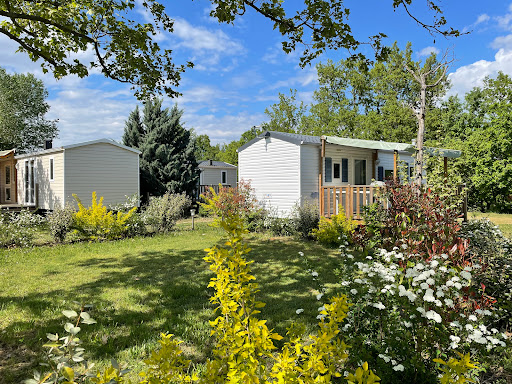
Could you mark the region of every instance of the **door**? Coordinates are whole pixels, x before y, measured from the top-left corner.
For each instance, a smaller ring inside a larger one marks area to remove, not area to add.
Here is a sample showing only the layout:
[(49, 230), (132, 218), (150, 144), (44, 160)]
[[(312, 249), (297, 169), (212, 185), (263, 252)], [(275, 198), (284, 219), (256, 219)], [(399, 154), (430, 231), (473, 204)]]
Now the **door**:
[(34, 164), (35, 164), (34, 160), (26, 160), (25, 163), (24, 175), (25, 195), (25, 204), (30, 205), (35, 205), (35, 168)]
[(4, 190), (3, 197), (4, 203), (11, 203), (13, 200), (12, 192), (13, 190), (12, 185), (13, 187), (13, 168), (11, 163), (9, 163), (4, 165)]
[(354, 160), (354, 174), (355, 178), (354, 183), (356, 185), (366, 185), (366, 160), (356, 160), (358, 159)]

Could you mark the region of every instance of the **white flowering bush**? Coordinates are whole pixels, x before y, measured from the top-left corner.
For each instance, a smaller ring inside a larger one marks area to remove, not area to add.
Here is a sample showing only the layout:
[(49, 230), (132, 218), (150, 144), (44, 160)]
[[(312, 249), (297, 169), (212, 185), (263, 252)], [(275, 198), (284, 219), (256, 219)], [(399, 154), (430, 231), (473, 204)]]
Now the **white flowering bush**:
[(473, 259), (477, 259), (484, 267), (483, 271), (480, 275), (476, 277), (485, 289), (486, 293), (496, 300), (495, 305), (500, 316), (500, 326), (505, 329), (512, 329), (512, 241), (503, 235), (498, 226), (487, 219), (481, 219), (477, 220), (472, 220), (463, 224), (459, 235), (470, 242), (468, 250)]
[(41, 225), (44, 221), (42, 217), (27, 210), (23, 210), (19, 212), (9, 212), (0, 214), (0, 247), (5, 248), (16, 246), (24, 247), (31, 246), (37, 227)]
[(344, 329), (345, 333), (353, 335), (353, 350), (359, 350), (358, 359), (371, 360), (367, 355), (378, 356), (381, 362), (374, 365), (384, 381), (397, 372), (412, 382), (436, 382), (434, 358), (440, 357), (447, 358), (454, 357), (456, 352), (470, 352), (477, 360), (490, 351), (507, 347), (507, 336), (494, 327), (497, 316), (487, 297), (475, 285), (473, 275), (481, 269), (481, 265), (468, 263), (464, 268), (456, 267), (447, 254), (436, 255), (425, 260), (409, 253), (405, 243), (402, 248), (389, 251), (382, 249), (372, 255), (365, 254), (357, 257), (341, 248), (345, 264), (355, 278), (341, 282), (342, 289), (352, 298), (353, 306)]

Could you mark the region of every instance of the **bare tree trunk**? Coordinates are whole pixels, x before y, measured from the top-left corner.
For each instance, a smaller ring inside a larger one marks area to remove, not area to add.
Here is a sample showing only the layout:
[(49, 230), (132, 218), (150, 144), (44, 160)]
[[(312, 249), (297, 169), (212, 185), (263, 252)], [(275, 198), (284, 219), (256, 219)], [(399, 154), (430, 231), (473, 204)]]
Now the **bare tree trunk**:
[[(418, 128), (416, 144), (417, 154), (416, 152), (416, 157), (415, 174), (416, 172), (415, 183), (419, 186), (421, 186), (423, 180), (424, 156), (424, 151), (423, 147), (425, 131), (426, 101), (426, 92), (428, 88), (435, 87), (445, 78), (449, 65), (453, 60), (447, 60), (448, 50), (443, 55), (442, 60), (429, 69), (422, 70), (422, 69), (415, 70), (406, 64), (404, 64), (405, 69), (409, 72), (420, 86), (419, 105), (409, 105), (418, 122)], [(433, 74), (435, 75), (440, 69), (440, 73), (432, 83), (427, 83), (428, 76)]]
[(425, 81), (424, 76), (420, 76), (421, 83), (420, 100), (420, 108), (416, 115), (418, 122), (418, 130), (416, 144), (416, 149), (417, 147), (415, 170), (416, 174), (415, 183), (420, 187), (422, 183), (423, 163), (423, 147), (425, 127), (426, 100), (426, 89), (427, 87)]

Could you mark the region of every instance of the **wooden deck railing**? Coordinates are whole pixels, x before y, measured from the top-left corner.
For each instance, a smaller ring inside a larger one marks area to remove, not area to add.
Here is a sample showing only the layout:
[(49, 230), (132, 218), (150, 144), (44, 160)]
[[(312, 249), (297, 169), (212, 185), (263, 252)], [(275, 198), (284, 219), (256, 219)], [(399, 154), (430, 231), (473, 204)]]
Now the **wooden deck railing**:
[[(201, 195), (206, 193), (210, 188), (211, 186), (214, 190), (216, 194), (217, 193), (219, 192), (219, 186), (218, 184), (216, 185), (199, 185), (198, 194), (197, 192), (197, 197), (198, 199)], [(230, 185), (222, 185), (222, 188), (229, 188), (232, 186)]]
[(356, 220), (362, 220), (362, 207), (374, 203), (379, 187), (368, 185), (347, 185), (345, 186), (338, 186), (334, 187), (324, 186), (320, 188), (320, 211), (322, 216), (329, 218), (333, 215), (337, 214), (343, 209), (347, 217), (351, 217)]
[[(381, 188), (380, 186), (362, 185), (347, 185), (345, 186), (338, 186), (334, 187), (324, 186), (320, 188), (320, 210), (321, 216), (328, 218), (339, 213), (342, 207), (347, 217), (351, 217), (356, 220), (362, 220), (363, 207), (371, 204), (375, 202)], [(461, 216), (464, 221), (467, 221), (467, 209), (468, 205), (467, 198), (467, 191), (464, 185), (455, 188), (455, 193), (459, 195), (464, 193), (463, 200), (460, 209)], [(381, 200), (386, 209), (388, 202)]]

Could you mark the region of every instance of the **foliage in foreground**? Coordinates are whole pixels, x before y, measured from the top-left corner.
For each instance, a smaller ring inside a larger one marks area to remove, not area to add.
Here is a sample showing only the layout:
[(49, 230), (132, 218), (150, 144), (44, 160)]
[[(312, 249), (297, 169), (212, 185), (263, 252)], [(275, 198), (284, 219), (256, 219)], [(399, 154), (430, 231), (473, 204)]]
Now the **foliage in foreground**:
[[(359, 359), (368, 359), (371, 355), (383, 380), (391, 380), (397, 370), (402, 372), (402, 378), (415, 382), (435, 383), (438, 379), (434, 373), (437, 364), (444, 365), (444, 376), (465, 368), (473, 380), (479, 371), (466, 363), (468, 353), (481, 362), (500, 354), (506, 349), (508, 336), (500, 324), (502, 314), (495, 306), (497, 298), (490, 296), (482, 280), (486, 273), (486, 257), (481, 249), (492, 252), (489, 246), (475, 244), (474, 248), (466, 241), (471, 237), (478, 240), (471, 230), (462, 231), (455, 212), (436, 195), (409, 185), (399, 185), (392, 183), (387, 185), (382, 197), (389, 206), (380, 212), (370, 211), (376, 216), (369, 218), (368, 225), (354, 235), (364, 249), (360, 256), (347, 252), (342, 245), (341, 252), (344, 266), (355, 278), (342, 281), (343, 291), (352, 296), (354, 304), (343, 330), (351, 332), (354, 355)], [(454, 352), (467, 354), (453, 361)], [(506, 302), (507, 298), (500, 294), (499, 299)], [(374, 249), (376, 238), (380, 249)], [(384, 222), (377, 222), (376, 217)]]
[[(264, 304), (255, 300), (258, 287), (250, 270), (251, 261), (247, 260), (245, 255), (250, 251), (244, 241), (244, 221), (236, 208), (219, 213), (219, 197), (215, 193), (204, 205), (217, 215), (217, 224), (227, 232), (227, 241), (208, 250), (208, 254), (205, 258), (215, 275), (208, 286), (215, 289), (210, 301), (215, 305), (218, 317), (211, 322), (213, 341), (213, 358), (207, 361), (205, 368), (199, 373), (191, 373), (191, 363), (184, 358), (178, 342), (169, 335), (162, 335), (159, 349), (152, 352), (149, 358), (145, 360), (146, 370), (140, 374), (142, 384), (173, 383), (213, 383), (329, 383), (344, 378), (350, 383), (366, 384), (380, 382), (379, 377), (369, 370), (367, 362), (358, 367), (358, 353), (364, 349), (353, 348), (354, 357), (349, 356), (340, 325), (355, 312), (349, 310), (350, 304), (345, 294), (334, 295), (330, 301), (319, 308), (319, 330), (313, 334), (307, 335), (302, 327), (292, 324), (287, 330), (288, 339), (279, 351), (272, 340), (282, 340), (281, 336), (275, 333), (257, 316)], [(459, 355), (460, 359), (450, 357), (447, 363), (430, 350), (435, 347), (441, 348), (445, 339), (437, 337), (437, 325), (441, 323), (435, 311), (424, 309), (438, 301), (423, 283), (430, 284), (429, 279), (432, 274), (417, 262), (406, 280), (391, 293), (405, 302), (419, 299), (419, 289), (425, 290), (422, 310), (417, 310), (422, 316), (411, 317), (412, 322), (420, 325), (416, 330), (420, 336), (432, 344), (416, 343), (414, 347), (422, 357), (436, 363), (442, 374), (442, 383), (458, 383), (471, 382), (477, 365), (472, 362), (469, 354)], [(69, 384), (84, 382), (88, 369), (85, 362), (60, 358), (62, 363), (58, 371), (56, 367), (44, 376), (38, 373), (31, 383), (50, 383), (63, 382)], [(492, 329), (466, 327), (476, 321), (469, 316), (466, 322), (465, 332), (468, 336), (461, 344), (471, 341), (478, 344), (485, 335), (488, 344), (503, 343)], [(123, 371), (116, 361), (103, 372), (96, 373), (91, 381), (98, 384), (124, 383)], [(471, 279), (470, 269), (460, 272), (461, 278), (453, 279), (445, 285), (450, 289), (441, 289), (453, 302), (446, 307), (459, 304), (451, 295), (462, 287), (461, 279)], [(383, 275), (376, 263), (373, 270), (361, 271), (369, 277), (375, 277), (372, 282), (380, 280), (392, 284), (387, 277), (397, 275), (396, 267), (389, 267)], [(391, 360), (394, 371), (403, 371), (407, 368), (405, 360), (400, 364), (387, 355), (396, 351), (386, 351), (380, 355), (383, 360)], [(456, 272), (448, 270), (436, 258), (429, 267), (451, 275)], [(80, 330), (77, 325), (66, 324), (66, 331), (76, 335)], [(369, 307), (380, 311), (385, 308), (384, 303), (370, 303)], [(391, 325), (406, 321), (401, 317), (388, 319)], [(459, 340), (451, 339), (450, 349), (457, 349)], [(47, 378), (53, 373), (54, 381), (41, 381), (40, 377)], [(342, 328), (346, 331), (355, 323), (350, 322)], [(49, 348), (60, 348), (60, 345), (50, 345)], [(376, 342), (382, 345), (382, 336)], [(366, 303), (373, 296), (366, 296)], [(55, 335), (49, 335), (49, 339), (55, 339)], [(64, 314), (76, 317), (75, 313)], [(83, 355), (79, 350), (79, 360)], [(388, 254), (383, 259), (393, 256)]]

